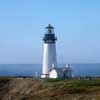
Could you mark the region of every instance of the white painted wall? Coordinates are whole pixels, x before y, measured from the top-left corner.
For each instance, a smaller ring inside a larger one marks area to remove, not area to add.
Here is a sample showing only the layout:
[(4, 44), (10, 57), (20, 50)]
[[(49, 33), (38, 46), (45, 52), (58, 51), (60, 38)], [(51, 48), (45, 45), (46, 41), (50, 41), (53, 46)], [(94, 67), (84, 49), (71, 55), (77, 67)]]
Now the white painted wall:
[(53, 69), (49, 74), (49, 78), (58, 78), (57, 75), (57, 73), (55, 69)]
[(58, 69), (52, 69), (49, 74), (49, 78), (63, 78), (63, 74), (62, 70), (58, 71)]
[[(43, 67), (42, 74), (49, 74), (49, 70), (52, 68), (52, 64), (54, 64), (56, 68), (57, 66), (56, 53), (56, 47), (55, 43), (49, 43), (51, 44), (45, 43), (44, 44), (44, 48), (43, 61)], [(41, 77), (42, 77), (42, 76), (41, 75)], [(44, 77), (44, 76), (43, 75), (43, 77)]]

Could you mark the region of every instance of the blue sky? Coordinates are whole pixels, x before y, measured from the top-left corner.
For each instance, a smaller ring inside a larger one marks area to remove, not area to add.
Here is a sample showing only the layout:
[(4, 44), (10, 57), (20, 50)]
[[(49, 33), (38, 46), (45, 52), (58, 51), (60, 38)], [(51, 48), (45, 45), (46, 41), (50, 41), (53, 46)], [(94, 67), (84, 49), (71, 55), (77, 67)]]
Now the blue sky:
[(100, 45), (99, 47), (100, 39), (100, 1), (98, 0), (1, 0), (0, 3), (0, 63), (4, 64), (11, 63), (42, 63), (43, 42), (42, 40), (43, 34), (44, 36), (45, 31), (44, 27), (48, 25), (49, 23), (53, 25), (55, 28), (55, 33), (58, 38), (57, 45), (57, 59), (59, 63), (100, 63)]

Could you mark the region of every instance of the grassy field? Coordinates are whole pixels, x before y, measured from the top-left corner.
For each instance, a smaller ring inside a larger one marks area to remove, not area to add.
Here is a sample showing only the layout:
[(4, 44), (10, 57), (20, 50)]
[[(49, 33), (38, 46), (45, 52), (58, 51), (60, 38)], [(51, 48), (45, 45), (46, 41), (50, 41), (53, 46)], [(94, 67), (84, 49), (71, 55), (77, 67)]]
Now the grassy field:
[(86, 80), (70, 79), (72, 80), (51, 79), (45, 79), (47, 80), (42, 79), (24, 78), (10, 78), (5, 77), (1, 78), (0, 79), (0, 100), (100, 100), (100, 79)]

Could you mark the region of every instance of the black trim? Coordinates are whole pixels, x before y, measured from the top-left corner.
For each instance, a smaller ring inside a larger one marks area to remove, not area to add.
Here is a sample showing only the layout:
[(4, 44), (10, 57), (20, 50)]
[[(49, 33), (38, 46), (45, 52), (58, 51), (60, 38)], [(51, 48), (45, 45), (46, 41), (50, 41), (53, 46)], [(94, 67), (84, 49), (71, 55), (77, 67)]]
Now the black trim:
[(55, 43), (55, 42), (57, 39), (57, 37), (55, 37), (55, 34), (45, 34), (44, 38), (43, 39), (45, 43)]

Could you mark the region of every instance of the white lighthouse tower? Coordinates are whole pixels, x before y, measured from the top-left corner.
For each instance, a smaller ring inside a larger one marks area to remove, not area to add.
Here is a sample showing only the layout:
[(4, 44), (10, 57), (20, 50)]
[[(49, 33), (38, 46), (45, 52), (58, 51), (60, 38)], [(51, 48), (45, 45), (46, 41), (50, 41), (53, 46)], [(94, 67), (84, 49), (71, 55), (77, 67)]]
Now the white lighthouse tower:
[(44, 47), (43, 62), (43, 66), (41, 78), (48, 78), (49, 76), (49, 71), (52, 67), (52, 65), (53, 63), (55, 67), (57, 67), (56, 52), (56, 44), (55, 46), (57, 38), (55, 36), (54, 31), (54, 27), (49, 24), (46, 28), (47, 30), (46, 34), (45, 34), (43, 39), (44, 43)]

